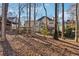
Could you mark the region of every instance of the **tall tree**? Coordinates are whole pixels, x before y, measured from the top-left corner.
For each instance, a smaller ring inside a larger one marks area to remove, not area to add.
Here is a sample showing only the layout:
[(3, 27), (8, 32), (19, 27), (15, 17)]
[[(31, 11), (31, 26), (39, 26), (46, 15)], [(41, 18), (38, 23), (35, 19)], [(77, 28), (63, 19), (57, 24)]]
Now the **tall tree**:
[(45, 11), (46, 19), (46, 28), (48, 24), (47, 19), (47, 10), (44, 3), (43, 2), (43, 7)]
[[(28, 10), (29, 12), (28, 7), (29, 6), (27, 2), (26, 6), (27, 16), (27, 23), (28, 21)], [(28, 28), (26, 28), (27, 30), (27, 34), (28, 32)]]
[(36, 3), (34, 3), (34, 26), (36, 23)]
[(15, 34), (15, 38), (17, 35), (17, 27), (18, 21), (17, 23), (18, 19), (16, 14), (16, 21), (15, 19), (16, 27), (15, 31), (16, 29)]
[(20, 21), (21, 11), (20, 13), (21, 9), (20, 2), (18, 6), (19, 13), (17, 14), (19, 14), (18, 23), (18, 34), (19, 32), (20, 25)]
[(62, 3), (62, 39), (64, 39), (64, 3)]
[(34, 3), (34, 32), (35, 32), (36, 20), (36, 3)]
[(57, 8), (58, 4), (56, 2), (55, 4), (55, 24), (54, 35), (54, 39), (58, 40), (58, 36), (57, 27), (57, 20), (58, 18), (57, 11), (58, 13)]
[(8, 3), (2, 3), (2, 40), (5, 40), (6, 38), (6, 25), (7, 15), (8, 7)]
[(29, 3), (29, 34), (31, 34), (31, 3)]
[(78, 9), (78, 3), (76, 3), (76, 17), (75, 28), (75, 41), (78, 42), (78, 17), (77, 13)]
[(20, 32), (19, 29), (20, 31), (21, 20), (20, 21), (22, 12), (24, 12), (23, 9), (26, 5), (27, 4), (20, 4), (19, 2), (18, 7), (18, 11), (19, 9), (18, 15), (19, 13), (18, 22), (18, 33)]
[(27, 8), (26, 7), (27, 14), (27, 22), (28, 20), (28, 3), (26, 4)]

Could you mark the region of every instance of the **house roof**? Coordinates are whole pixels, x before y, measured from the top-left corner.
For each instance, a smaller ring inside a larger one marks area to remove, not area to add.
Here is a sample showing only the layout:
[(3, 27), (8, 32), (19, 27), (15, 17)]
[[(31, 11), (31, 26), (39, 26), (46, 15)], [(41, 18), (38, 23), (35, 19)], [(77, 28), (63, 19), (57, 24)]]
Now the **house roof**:
[(75, 23), (75, 20), (67, 20), (66, 23), (67, 24)]
[[(8, 17), (7, 19), (7, 23), (9, 23), (18, 24), (15, 22), (10, 20), (14, 19), (14, 17)], [(2, 19), (2, 18), (0, 15), (0, 23)]]
[(47, 19), (51, 21), (52, 19), (46, 16), (45, 16), (44, 16), (40, 18), (36, 21), (41, 21), (42, 20), (46, 17)]

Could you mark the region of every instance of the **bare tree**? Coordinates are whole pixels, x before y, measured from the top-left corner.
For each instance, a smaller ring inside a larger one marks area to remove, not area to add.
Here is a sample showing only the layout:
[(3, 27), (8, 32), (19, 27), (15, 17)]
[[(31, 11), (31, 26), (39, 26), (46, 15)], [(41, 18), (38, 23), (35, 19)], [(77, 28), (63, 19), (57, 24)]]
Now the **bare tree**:
[(36, 23), (36, 3), (34, 3), (34, 26)]
[(28, 3), (26, 4), (27, 8), (26, 10), (27, 12), (27, 22), (28, 20)]
[(6, 25), (7, 15), (8, 7), (8, 3), (2, 3), (2, 40), (5, 40), (6, 38)]
[(62, 39), (64, 39), (64, 3), (62, 3)]
[(43, 7), (45, 11), (46, 19), (46, 28), (48, 24), (47, 21), (47, 9), (45, 8), (45, 4), (43, 2)]
[(18, 22), (18, 33), (20, 32), (19, 29), (20, 31), (21, 19), (21, 12), (23, 12), (23, 8), (27, 5), (25, 4), (20, 4), (19, 2), (18, 7), (19, 12), (18, 15), (19, 13)]
[(34, 32), (35, 32), (36, 20), (36, 3), (34, 3)]
[(29, 34), (31, 34), (31, 3), (29, 3)]
[(77, 13), (78, 9), (78, 3), (76, 3), (76, 19), (75, 26), (76, 24), (75, 29), (75, 39), (77, 43), (78, 41), (78, 17)]
[(16, 25), (15, 34), (15, 38), (17, 35), (17, 23), (18, 19), (17, 18), (17, 14), (16, 16), (16, 20), (15, 21)]
[[(29, 12), (28, 7), (29, 6), (27, 2), (26, 6), (26, 10), (27, 16), (27, 23), (28, 21), (28, 10)], [(26, 29), (27, 33), (28, 33), (28, 30), (26, 26), (27, 31)]]
[(57, 8), (58, 4), (56, 2), (55, 5), (55, 27), (54, 32), (55, 30), (54, 35), (54, 39), (58, 40), (58, 36), (57, 29), (57, 21), (58, 17), (57, 12)]
[(20, 22), (20, 18), (21, 14), (20, 9), (21, 11), (20, 7), (21, 9), (20, 2), (18, 6), (19, 13), (17, 14), (19, 14), (18, 23), (18, 32), (19, 34)]

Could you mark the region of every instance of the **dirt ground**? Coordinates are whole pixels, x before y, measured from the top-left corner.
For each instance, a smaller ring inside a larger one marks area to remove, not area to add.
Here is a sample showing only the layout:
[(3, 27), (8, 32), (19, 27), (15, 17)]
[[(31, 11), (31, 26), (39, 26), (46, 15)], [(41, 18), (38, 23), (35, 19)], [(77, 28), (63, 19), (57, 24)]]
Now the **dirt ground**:
[(35, 34), (30, 36), (28, 35), (22, 34), (24, 35), (20, 35), (14, 36), (16, 35), (11, 35), (7, 34), (6, 37), (8, 38), (4, 41), (0, 41), (0, 55), (4, 55), (7, 56), (5, 55), (10, 56), (75, 56), (79, 55), (79, 43), (77, 43), (73, 41), (63, 40), (64, 39), (55, 40), (51, 37), (47, 37), (46, 35), (46, 37), (42, 36), (39, 34)]

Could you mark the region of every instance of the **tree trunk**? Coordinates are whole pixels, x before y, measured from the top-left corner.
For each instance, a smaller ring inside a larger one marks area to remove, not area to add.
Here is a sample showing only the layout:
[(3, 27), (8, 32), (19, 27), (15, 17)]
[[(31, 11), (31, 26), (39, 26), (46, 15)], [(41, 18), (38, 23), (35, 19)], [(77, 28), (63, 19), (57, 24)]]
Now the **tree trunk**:
[(15, 20), (16, 25), (15, 34), (15, 38), (17, 35), (17, 23), (18, 19), (16, 15), (16, 22)]
[(18, 6), (19, 11), (19, 15), (18, 22), (18, 35), (20, 31), (19, 32), (20, 28), (20, 18), (21, 14), (20, 9), (20, 2), (19, 4), (19, 8)]
[(43, 7), (45, 11), (46, 19), (46, 29), (48, 24), (47, 19), (47, 11), (43, 2)]
[(62, 3), (62, 39), (64, 39), (64, 3)]
[(2, 3), (2, 41), (6, 40), (6, 25), (7, 15), (8, 7), (8, 3)]
[(78, 42), (78, 15), (77, 14), (78, 4), (76, 2), (76, 16), (75, 27), (75, 41)]
[(34, 5), (34, 33), (36, 29), (36, 27), (35, 29), (36, 25), (36, 2)]
[(28, 20), (28, 2), (27, 4), (27, 22)]
[(55, 27), (54, 32), (55, 30), (54, 35), (54, 39), (58, 40), (58, 36), (57, 29), (57, 21), (58, 17), (57, 12), (57, 3), (55, 3)]
[(29, 3), (29, 34), (31, 34), (31, 3)]
[[(27, 18), (27, 23), (28, 21), (28, 10), (29, 12), (28, 8), (28, 4), (27, 2), (26, 6)], [(28, 29), (26, 25), (26, 30), (27, 32), (25, 33), (28, 33)]]

